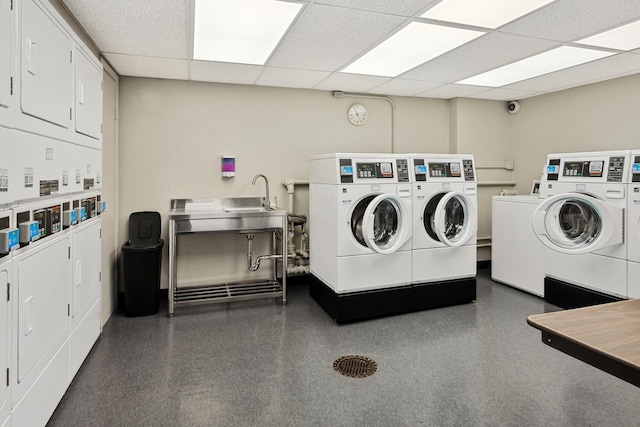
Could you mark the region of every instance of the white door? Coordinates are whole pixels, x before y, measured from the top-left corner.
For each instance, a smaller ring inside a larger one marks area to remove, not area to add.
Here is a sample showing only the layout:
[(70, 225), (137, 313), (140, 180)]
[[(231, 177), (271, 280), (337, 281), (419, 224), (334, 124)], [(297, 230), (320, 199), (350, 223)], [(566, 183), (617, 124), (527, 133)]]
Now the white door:
[[(6, 297), (1, 299), (0, 306), (0, 372), (6, 372), (9, 367), (9, 308), (9, 302)], [(9, 385), (3, 380), (0, 386), (0, 420), (4, 420), (9, 413), (11, 408), (9, 400)], [(8, 291), (9, 281), (11, 273), (10, 269), (11, 263), (6, 261), (4, 265), (0, 259), (0, 295), (8, 295)]]
[[(16, 318), (18, 323), (15, 329), (18, 335), (17, 339), (18, 375), (18, 382), (22, 383), (47, 353), (51, 354), (55, 342), (59, 343), (64, 334), (68, 333), (69, 285), (71, 280), (69, 255), (70, 239), (62, 238), (47, 245), (41, 249), (35, 249), (19, 256), (15, 260), (17, 275), (17, 299), (15, 307), (18, 311)], [(36, 378), (39, 372), (35, 372), (32, 378)]]
[(460, 192), (438, 193), (428, 201), (422, 215), (422, 221), (424, 229), (433, 240), (438, 241), (447, 246), (454, 247), (463, 245), (475, 236), (477, 227), (476, 212), (477, 208), (473, 199)]
[(76, 132), (87, 136), (96, 141), (89, 145), (96, 148), (101, 148), (100, 140), (102, 136), (102, 70), (89, 59), (81, 49), (75, 48), (75, 69), (76, 85), (75, 96), (76, 118)]
[(374, 252), (381, 254), (389, 254), (398, 251), (407, 241), (410, 237), (410, 229), (411, 225), (409, 211), (402, 200), (397, 196), (389, 194), (381, 194), (370, 200), (360, 218), (352, 218), (352, 224), (356, 224), (354, 231), (354, 236), (360, 243), (365, 245)]
[(580, 254), (593, 252), (605, 248), (623, 243), (623, 227), (624, 209), (590, 196), (577, 193), (564, 193), (550, 198), (541, 203), (534, 213), (533, 220), (533, 226), (534, 232), (540, 241), (548, 247), (559, 252), (569, 254)]
[(0, 1), (0, 109), (5, 110), (11, 107), (11, 83), (13, 59), (11, 45), (14, 39), (12, 36), (12, 22), (11, 1)]
[(79, 231), (74, 231), (73, 236), (73, 277), (71, 314), (74, 322), (79, 315), (84, 314), (91, 304), (100, 294), (101, 286), (101, 228), (100, 221), (96, 220), (93, 224), (83, 228)]
[(72, 40), (52, 18), (33, 0), (24, 0), (22, 4), (21, 65), (21, 103), (22, 113), (66, 129), (70, 128), (73, 90), (72, 86), (73, 78), (73, 66), (71, 62), (72, 48)]

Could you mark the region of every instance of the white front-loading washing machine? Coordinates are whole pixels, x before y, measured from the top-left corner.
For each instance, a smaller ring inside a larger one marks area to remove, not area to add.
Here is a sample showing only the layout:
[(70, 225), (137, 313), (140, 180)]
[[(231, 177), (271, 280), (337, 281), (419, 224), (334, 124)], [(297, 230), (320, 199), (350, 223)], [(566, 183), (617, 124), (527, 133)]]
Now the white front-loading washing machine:
[(412, 280), (413, 288), (412, 304), (415, 310), (469, 302), (476, 299), (476, 282), (477, 194), (477, 185), (473, 155), (467, 154), (410, 154), (413, 200)]
[(400, 156), (393, 154), (347, 154), (339, 153), (312, 157), (310, 161), (310, 190), (309, 213), (310, 271), (316, 281), (310, 288), (311, 296), (338, 322), (352, 321), (409, 311), (410, 305), (411, 267), (411, 187), (408, 166), (408, 156)]
[(627, 221), (627, 290), (629, 298), (640, 298), (640, 150), (633, 150), (631, 153), (631, 164), (629, 176), (627, 213), (626, 215)]
[(630, 167), (630, 151), (614, 151), (610, 152), (597, 152), (549, 154), (540, 189), (540, 195), (544, 200), (533, 213), (533, 231), (545, 247), (545, 273), (544, 294), (546, 301), (564, 308), (574, 308), (627, 298), (627, 247), (625, 234), (628, 185), (627, 181)]

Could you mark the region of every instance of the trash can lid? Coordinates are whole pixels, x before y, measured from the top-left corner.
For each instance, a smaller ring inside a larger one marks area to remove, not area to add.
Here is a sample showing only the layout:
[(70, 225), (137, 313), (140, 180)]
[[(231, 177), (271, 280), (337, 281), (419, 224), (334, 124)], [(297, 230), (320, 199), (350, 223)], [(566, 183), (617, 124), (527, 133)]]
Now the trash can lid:
[(132, 213), (129, 218), (129, 239), (132, 247), (142, 247), (154, 245), (159, 242), (161, 233), (161, 217), (159, 212), (145, 211)]

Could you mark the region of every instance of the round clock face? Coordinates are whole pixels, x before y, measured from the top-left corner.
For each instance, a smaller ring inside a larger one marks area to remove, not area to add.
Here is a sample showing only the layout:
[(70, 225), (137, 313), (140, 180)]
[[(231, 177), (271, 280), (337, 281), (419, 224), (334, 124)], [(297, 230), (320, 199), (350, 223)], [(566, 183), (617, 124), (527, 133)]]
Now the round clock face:
[(348, 113), (348, 117), (351, 123), (358, 126), (362, 125), (366, 122), (367, 118), (367, 108), (360, 104), (355, 104), (349, 108)]

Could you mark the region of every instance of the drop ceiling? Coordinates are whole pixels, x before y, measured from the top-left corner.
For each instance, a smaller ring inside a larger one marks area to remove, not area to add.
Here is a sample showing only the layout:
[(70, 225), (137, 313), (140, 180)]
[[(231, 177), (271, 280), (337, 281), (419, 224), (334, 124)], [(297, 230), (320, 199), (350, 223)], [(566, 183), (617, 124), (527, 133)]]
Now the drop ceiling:
[(299, 1), (303, 8), (264, 66), (193, 60), (193, 0), (61, 0), (95, 43), (106, 59), (121, 76), (128, 76), (309, 89), (448, 99), (459, 97), (496, 100), (516, 100), (632, 74), (640, 73), (640, 49), (625, 51), (606, 50), (615, 54), (604, 58), (497, 88), (457, 84), (461, 80), (564, 46), (576, 46), (577, 41), (640, 19), (640, 0), (557, 0), (527, 15), (493, 30), (482, 29), (486, 34), (393, 78), (344, 73), (340, 71), (412, 22), (433, 23), (473, 29), (477, 28), (434, 21), (419, 17), (441, 1), (437, 0), (321, 0)]

